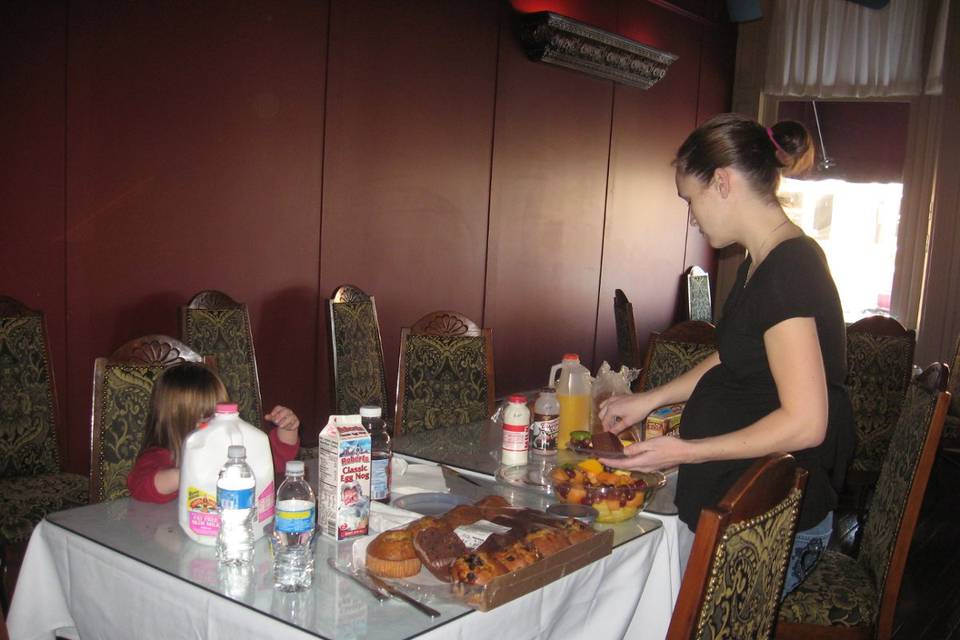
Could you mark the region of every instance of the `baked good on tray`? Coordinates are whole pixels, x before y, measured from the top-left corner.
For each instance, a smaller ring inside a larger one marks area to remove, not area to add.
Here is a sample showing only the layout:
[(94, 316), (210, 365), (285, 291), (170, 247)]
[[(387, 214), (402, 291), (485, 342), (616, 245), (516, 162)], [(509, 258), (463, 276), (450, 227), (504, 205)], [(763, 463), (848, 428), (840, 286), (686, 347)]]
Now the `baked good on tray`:
[(366, 552), (366, 568), (371, 572), (381, 577), (396, 578), (410, 577), (419, 573), (422, 564), (415, 550), (411, 533), (406, 529), (386, 531), (378, 535), (368, 546)]
[(530, 548), (535, 550), (545, 557), (550, 556), (572, 545), (571, 541), (563, 532), (558, 529), (550, 528), (543, 528), (527, 534), (522, 541)]
[(523, 568), (532, 564), (541, 558), (541, 554), (534, 549), (529, 548), (520, 541), (517, 541), (512, 544), (500, 550), (493, 553), (493, 558), (504, 567), (507, 572), (511, 572)]
[(425, 567), (436, 577), (445, 582), (451, 582), (450, 567), (458, 557), (466, 553), (467, 549), (463, 542), (451, 529), (444, 527), (429, 527), (419, 530), (413, 537), (413, 545), (417, 556)]
[(479, 551), (465, 554), (456, 559), (451, 568), (451, 577), (456, 582), (471, 585), (485, 585), (498, 576), (506, 573), (505, 568), (488, 553)]
[(595, 531), (588, 525), (574, 518), (568, 518), (559, 524), (559, 526), (573, 544), (589, 539), (595, 535)]
[(512, 506), (510, 502), (502, 496), (498, 495), (489, 495), (476, 502), (475, 505), (480, 508), (483, 519), (490, 520), (505, 509), (509, 510)]
[(419, 531), (423, 529), (435, 527), (449, 528), (448, 524), (439, 518), (431, 516), (425, 516), (415, 520), (408, 524), (405, 528), (413, 537)]
[(445, 513), (440, 519), (454, 529), (461, 526), (473, 524), (484, 517), (479, 507), (472, 505), (458, 505)]

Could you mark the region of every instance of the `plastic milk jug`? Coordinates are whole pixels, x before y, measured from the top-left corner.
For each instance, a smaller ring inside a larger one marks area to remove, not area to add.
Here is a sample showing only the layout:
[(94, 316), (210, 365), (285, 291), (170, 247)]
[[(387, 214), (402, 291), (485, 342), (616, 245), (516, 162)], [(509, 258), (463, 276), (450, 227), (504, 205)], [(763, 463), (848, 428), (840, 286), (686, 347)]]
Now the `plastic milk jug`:
[(217, 509), (217, 479), (230, 445), (242, 445), (246, 447), (246, 459), (256, 478), (255, 492), (257, 507), (257, 517), (253, 527), (255, 541), (263, 536), (265, 526), (272, 523), (275, 509), (275, 491), (273, 461), (268, 436), (261, 430), (240, 419), (237, 406), (234, 402), (217, 404), (216, 414), (205, 427), (199, 428), (188, 436), (183, 444), (178, 501), (178, 520), (183, 531), (194, 541), (208, 545), (215, 545), (220, 524)]
[(549, 386), (555, 387), (560, 407), (559, 422), (559, 431), (557, 435), (557, 449), (565, 449), (573, 431), (590, 430), (591, 397), (591, 380), (590, 371), (581, 364), (577, 354), (565, 354), (561, 364), (551, 367)]

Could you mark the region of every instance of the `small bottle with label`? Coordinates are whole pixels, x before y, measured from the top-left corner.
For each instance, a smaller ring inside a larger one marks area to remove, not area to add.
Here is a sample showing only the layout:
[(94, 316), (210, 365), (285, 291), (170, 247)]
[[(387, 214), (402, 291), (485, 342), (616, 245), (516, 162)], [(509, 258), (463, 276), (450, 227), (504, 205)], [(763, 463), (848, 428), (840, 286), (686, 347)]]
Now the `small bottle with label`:
[(535, 402), (533, 418), (530, 429), (530, 449), (534, 454), (543, 455), (554, 455), (557, 451), (557, 438), (559, 431), (559, 419), (560, 407), (555, 388), (546, 387), (541, 390)]
[(392, 445), (385, 421), (381, 418), (383, 412), (379, 406), (371, 405), (366, 405), (359, 408), (362, 423), (371, 436), (371, 479), (370, 490), (372, 499), (382, 503), (390, 503), (392, 479), (391, 475)]
[(527, 463), (529, 443), (530, 412), (526, 404), (527, 398), (523, 395), (509, 395), (507, 405), (503, 413), (501, 461), (502, 465), (521, 465)]

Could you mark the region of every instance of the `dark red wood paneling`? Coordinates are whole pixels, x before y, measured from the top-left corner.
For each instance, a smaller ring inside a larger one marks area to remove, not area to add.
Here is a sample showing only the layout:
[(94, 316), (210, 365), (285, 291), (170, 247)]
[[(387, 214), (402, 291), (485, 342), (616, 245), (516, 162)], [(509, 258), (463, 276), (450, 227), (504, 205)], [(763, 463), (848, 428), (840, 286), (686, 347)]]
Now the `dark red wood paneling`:
[[(505, 23), (501, 38), (491, 195), (489, 256), (487, 270), (485, 326), (494, 328), (497, 382), (500, 393), (545, 385), (551, 364), (558, 363), (565, 352), (578, 352), (583, 362), (591, 366), (602, 246), (613, 83), (559, 67), (528, 60)], [(614, 22), (616, 6), (613, 2), (596, 2), (583, 7), (589, 14), (569, 16), (593, 24)]]
[(0, 200), (2, 248), (0, 252), (0, 294), (15, 297), (28, 306), (45, 312), (49, 336), (53, 374), (57, 388), (61, 419), (65, 418), (65, 397), (67, 392), (64, 281), (64, 137), (65, 115), (66, 10), (63, 2), (19, 2), (0, 5), (0, 148), (3, 154), (3, 168), (0, 172)]
[(67, 273), (71, 437), (76, 452), (71, 461), (74, 468), (86, 467), (80, 453), (88, 439), (93, 360), (134, 337), (150, 333), (177, 334), (177, 308), (199, 289), (218, 288), (250, 306), (265, 406), (279, 402), (293, 407), (308, 425), (314, 422), (317, 276), (320, 205), (324, 66), (327, 9), (323, 3), (308, 1), (277, 3), (265, 0), (240, 4), (229, 2), (179, 3), (174, 11), (164, 4), (89, 2), (72, 5), (69, 30), (67, 208), (68, 232)]
[[(388, 387), (395, 388), (400, 327), (410, 326), (426, 312), (452, 308), (480, 322), (482, 318), (491, 142), (492, 138), (498, 14), (496, 2), (433, 0), (414, 3), (335, 1), (331, 15), (330, 70), (326, 132), (324, 207), (320, 279), (323, 298), (343, 282), (355, 284), (376, 297), (384, 348)], [(329, 412), (328, 338), (322, 324), (320, 416)]]
[(603, 270), (597, 326), (597, 363), (605, 359), (613, 365), (618, 362), (613, 307), (614, 289), (621, 288), (633, 304), (640, 342), (643, 348), (650, 332), (667, 328), (673, 320), (684, 262), (687, 222), (686, 205), (677, 197), (672, 162), (679, 145), (696, 124), (699, 77), (699, 47), (700, 25), (665, 9), (646, 3), (621, 5), (621, 31), (634, 38), (638, 32), (659, 34), (656, 39), (646, 43), (679, 55), (662, 81), (645, 91), (623, 86), (616, 87), (608, 203), (604, 241)]

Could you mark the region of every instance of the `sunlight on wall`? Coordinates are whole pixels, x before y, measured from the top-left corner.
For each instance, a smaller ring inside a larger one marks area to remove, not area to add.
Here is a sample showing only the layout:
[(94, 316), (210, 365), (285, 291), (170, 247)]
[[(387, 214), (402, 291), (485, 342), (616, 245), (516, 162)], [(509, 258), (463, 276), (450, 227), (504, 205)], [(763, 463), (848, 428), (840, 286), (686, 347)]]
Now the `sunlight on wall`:
[(846, 321), (851, 322), (875, 313), (889, 313), (891, 291), (895, 262), (900, 205), (903, 188), (902, 183), (853, 183), (840, 180), (797, 180), (784, 178), (781, 183), (780, 195), (789, 218), (819, 243), (826, 255), (840, 295)]

